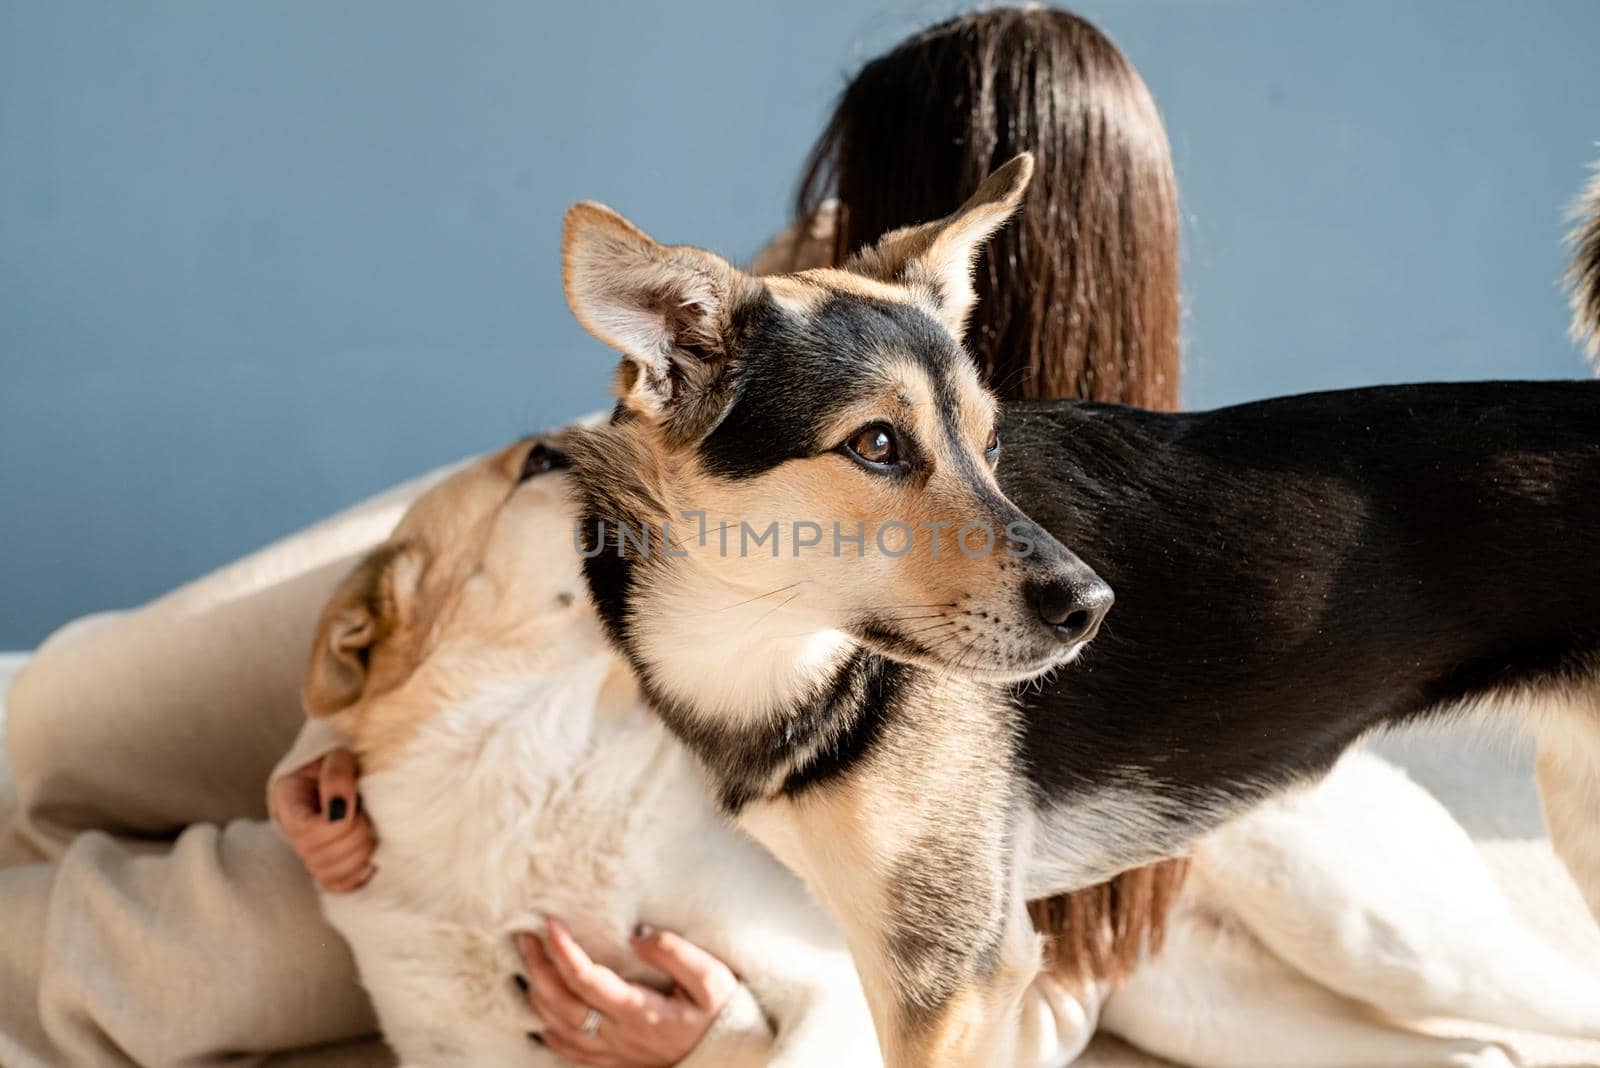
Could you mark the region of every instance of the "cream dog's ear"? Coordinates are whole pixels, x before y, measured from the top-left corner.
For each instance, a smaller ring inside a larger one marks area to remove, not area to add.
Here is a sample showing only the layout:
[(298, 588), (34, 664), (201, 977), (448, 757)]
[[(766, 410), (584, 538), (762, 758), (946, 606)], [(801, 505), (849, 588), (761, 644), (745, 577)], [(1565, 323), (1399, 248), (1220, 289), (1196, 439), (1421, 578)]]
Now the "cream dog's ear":
[(385, 645), (410, 644), (416, 597), (426, 561), (422, 548), (408, 542), (382, 546), (370, 553), (342, 583), (324, 610), (318, 626), (302, 694), (304, 709), (312, 716), (330, 716), (354, 704), (381, 684), (385, 690), (397, 680), (382, 678), (376, 662)]
[(584, 201), (567, 212), (563, 242), (563, 284), (571, 310), (589, 332), (625, 356), (619, 374), (619, 393), (625, 407), (664, 426), (673, 437), (688, 438), (721, 412), (722, 386), (726, 384), (730, 334), (735, 312), (744, 302), (760, 295), (761, 284), (719, 256), (691, 246), (663, 246), (619, 214), (602, 205)]
[(957, 339), (964, 335), (967, 318), (977, 298), (971, 277), (982, 244), (1012, 216), (1030, 182), (1034, 167), (1033, 155), (1023, 152), (990, 175), (968, 201), (953, 214), (936, 221), (889, 232), (873, 246), (860, 252), (843, 265), (846, 270), (910, 287), (937, 310), (940, 319)]

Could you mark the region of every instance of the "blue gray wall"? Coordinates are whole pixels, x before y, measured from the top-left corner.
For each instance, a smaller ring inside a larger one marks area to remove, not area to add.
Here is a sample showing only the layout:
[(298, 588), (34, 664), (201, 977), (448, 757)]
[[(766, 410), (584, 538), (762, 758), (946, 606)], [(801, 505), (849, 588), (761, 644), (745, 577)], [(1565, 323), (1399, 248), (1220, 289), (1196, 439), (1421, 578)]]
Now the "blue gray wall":
[[(912, 29), (954, 9), (952, 3), (582, 3), (281, 0), (226, 4), (0, 0), (0, 648), (28, 646), (75, 613), (135, 603), (412, 473), (599, 405), (610, 359), (569, 320), (558, 285), (557, 236), (563, 206), (580, 196), (608, 200), (662, 236), (749, 254), (779, 222), (802, 154), (849, 69)], [(1099, 0), (1082, 6), (1122, 43), (1156, 90), (1176, 149), (1186, 209), (1187, 402), (1201, 406), (1299, 389), (1402, 379), (1580, 375), (1557, 289), (1563, 212), (1600, 137), (1600, 3)]]

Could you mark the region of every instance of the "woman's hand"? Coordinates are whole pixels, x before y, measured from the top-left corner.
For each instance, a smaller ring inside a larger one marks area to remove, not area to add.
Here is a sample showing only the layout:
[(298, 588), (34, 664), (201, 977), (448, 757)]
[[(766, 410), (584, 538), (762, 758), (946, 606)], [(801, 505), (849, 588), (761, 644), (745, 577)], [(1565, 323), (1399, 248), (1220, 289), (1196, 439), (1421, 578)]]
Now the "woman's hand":
[[(614, 1068), (664, 1068), (678, 1063), (697, 1046), (739, 984), (733, 973), (720, 961), (675, 934), (637, 927), (631, 944), (639, 958), (668, 975), (677, 984), (670, 995), (622, 979), (616, 972), (592, 961), (559, 920), (550, 919), (545, 941), (527, 933), (518, 939), (527, 972), (528, 1002), (546, 1024), (540, 1040), (556, 1053), (577, 1063)], [(592, 1020), (590, 1032), (584, 1032), (585, 1020)]]
[(326, 892), (347, 893), (363, 886), (375, 871), (370, 862), (377, 843), (375, 828), (366, 813), (361, 810), (357, 790), (357, 763), (351, 750), (339, 748), (272, 782), (268, 792), (269, 812), (316, 881)]

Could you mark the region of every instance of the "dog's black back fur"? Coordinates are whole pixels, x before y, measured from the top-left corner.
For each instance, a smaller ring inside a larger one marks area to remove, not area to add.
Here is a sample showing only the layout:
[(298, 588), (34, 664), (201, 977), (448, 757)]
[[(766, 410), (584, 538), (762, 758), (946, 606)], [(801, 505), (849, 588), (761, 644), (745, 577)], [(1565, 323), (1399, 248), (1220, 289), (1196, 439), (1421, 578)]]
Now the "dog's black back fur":
[(1374, 388), (1283, 398), (1203, 413), (1170, 415), (1078, 401), (1013, 405), (1006, 412), (1001, 484), (1023, 510), (1086, 560), (1116, 590), (1117, 602), (1100, 635), (1077, 664), (1019, 695), (1025, 718), (1024, 761), (1041, 800), (1067, 799), (1130, 779), (1179, 804), (1202, 804), (1280, 785), (1286, 778), (1324, 768), (1365, 729), (1499, 691), (1594, 677), (1600, 627), (1600, 382), (1499, 382)]

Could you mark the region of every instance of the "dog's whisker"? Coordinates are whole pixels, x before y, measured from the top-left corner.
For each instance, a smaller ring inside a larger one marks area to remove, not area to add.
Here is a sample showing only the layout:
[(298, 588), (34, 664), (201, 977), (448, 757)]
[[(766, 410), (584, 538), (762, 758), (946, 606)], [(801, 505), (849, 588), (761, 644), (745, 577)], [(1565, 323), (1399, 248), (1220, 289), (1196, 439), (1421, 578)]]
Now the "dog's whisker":
[(789, 597), (775, 606), (750, 625), (752, 629), (758, 626), (773, 614), (786, 607), (800, 596), (800, 592), (797, 588)]
[(796, 589), (802, 583), (797, 582), (774, 589), (762, 594), (713, 610), (718, 612), (727, 611), (765, 599), (774, 595)]
[[(949, 602), (914, 603), (901, 603), (881, 604), (873, 606), (873, 610), (881, 612), (917, 609), (952, 608), (959, 607), (959, 602), (951, 601)], [(825, 607), (840, 610), (855, 608), (859, 608), (859, 605), (849, 605), (837, 602), (829, 602)]]
[(966, 670), (966, 658), (969, 653), (973, 651), (976, 644), (980, 636), (975, 633), (965, 644), (957, 655), (955, 662), (956, 670), (961, 671)]
[(947, 646), (956, 641), (960, 641), (961, 631), (956, 631), (941, 638), (935, 645), (931, 647), (930, 652), (935, 653), (939, 653)]
[(938, 630), (945, 627), (952, 627), (957, 625), (956, 621), (952, 620), (948, 620), (940, 623), (932, 624), (927, 626), (906, 632), (906, 636), (909, 637), (929, 632)]

